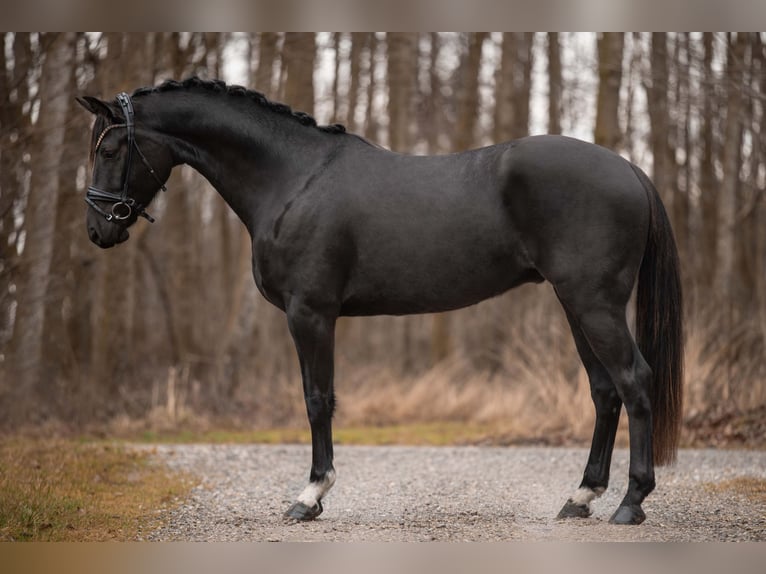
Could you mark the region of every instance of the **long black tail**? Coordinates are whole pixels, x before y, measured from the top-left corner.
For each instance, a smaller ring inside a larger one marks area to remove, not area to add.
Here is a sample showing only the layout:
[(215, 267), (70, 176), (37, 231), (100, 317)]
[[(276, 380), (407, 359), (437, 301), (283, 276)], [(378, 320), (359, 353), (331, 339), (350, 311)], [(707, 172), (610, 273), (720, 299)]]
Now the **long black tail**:
[(653, 452), (655, 464), (660, 465), (675, 462), (682, 421), (683, 379), (683, 311), (678, 252), (668, 217), (655, 186), (641, 170), (634, 166), (634, 170), (647, 191), (651, 208), (651, 221), (648, 239), (638, 278), (636, 320), (636, 338), (640, 350), (653, 372), (650, 394), (653, 425)]

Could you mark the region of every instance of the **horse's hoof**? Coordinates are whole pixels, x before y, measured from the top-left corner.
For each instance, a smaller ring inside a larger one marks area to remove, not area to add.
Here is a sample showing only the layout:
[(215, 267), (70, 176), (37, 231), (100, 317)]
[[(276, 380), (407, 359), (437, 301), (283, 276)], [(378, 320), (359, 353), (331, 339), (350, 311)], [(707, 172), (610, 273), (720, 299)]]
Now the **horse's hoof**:
[(569, 498), (556, 517), (557, 519), (576, 518), (587, 518), (593, 513), (588, 504), (575, 504), (571, 498)]
[(639, 505), (631, 505), (629, 506), (620, 506), (615, 512), (610, 519), (609, 522), (613, 524), (636, 525), (641, 524), (646, 518), (645, 514)]
[(301, 502), (296, 502), (285, 512), (284, 517), (291, 520), (300, 521), (309, 521), (315, 519), (322, 513), (323, 509), (321, 502), (319, 500), (314, 506), (310, 507)]

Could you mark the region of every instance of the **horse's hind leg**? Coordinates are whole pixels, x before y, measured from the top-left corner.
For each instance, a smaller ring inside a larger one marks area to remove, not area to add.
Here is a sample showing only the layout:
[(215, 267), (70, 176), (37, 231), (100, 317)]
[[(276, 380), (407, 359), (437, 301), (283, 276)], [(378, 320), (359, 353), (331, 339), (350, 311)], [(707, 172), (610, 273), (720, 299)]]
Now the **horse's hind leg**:
[(591, 513), (590, 502), (604, 492), (608, 485), (612, 452), (622, 404), (616, 389), (608, 373), (591, 349), (573, 315), (567, 311), (567, 316), (577, 349), (589, 378), (592, 398), (596, 412), (596, 418), (589, 457), (581, 484), (575, 493), (567, 501), (558, 514), (557, 518), (588, 517)]
[(287, 518), (304, 521), (316, 518), (323, 510), (321, 500), (334, 484), (335, 480), (331, 423), (335, 404), (333, 385), (333, 361), (335, 314), (320, 312), (298, 301), (293, 301), (288, 305), (287, 312), (288, 323), (299, 357), (303, 382), (304, 395), (311, 429), (312, 443), (312, 462), (309, 484), (285, 514)]
[(651, 409), (648, 391), (651, 378), (651, 370), (641, 355), (628, 329), (625, 314), (625, 302), (615, 296), (603, 292), (597, 297), (579, 298), (577, 306), (569, 305), (568, 309), (574, 316), (593, 353), (609, 375), (628, 414), (630, 446), (629, 481), (627, 493), (609, 522), (624, 524), (639, 524), (646, 518), (640, 504), (654, 488), (655, 484), (652, 450), (652, 430)]

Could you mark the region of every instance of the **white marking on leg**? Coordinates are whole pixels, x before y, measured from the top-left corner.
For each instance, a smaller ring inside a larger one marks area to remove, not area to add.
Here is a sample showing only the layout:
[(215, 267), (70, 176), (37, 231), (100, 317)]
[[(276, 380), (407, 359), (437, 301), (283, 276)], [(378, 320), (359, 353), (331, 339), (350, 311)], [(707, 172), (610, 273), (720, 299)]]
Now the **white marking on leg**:
[(302, 503), (309, 507), (315, 506), (318, 501), (322, 499), (325, 495), (332, 487), (336, 478), (336, 474), (334, 470), (331, 470), (327, 472), (322, 480), (317, 482), (310, 482), (308, 486), (301, 493), (298, 498), (298, 502)]
[(602, 494), (604, 491), (604, 487), (599, 487), (595, 489), (591, 489), (587, 487), (579, 487), (571, 499), (574, 504), (579, 505), (583, 505), (590, 509), (590, 502)]

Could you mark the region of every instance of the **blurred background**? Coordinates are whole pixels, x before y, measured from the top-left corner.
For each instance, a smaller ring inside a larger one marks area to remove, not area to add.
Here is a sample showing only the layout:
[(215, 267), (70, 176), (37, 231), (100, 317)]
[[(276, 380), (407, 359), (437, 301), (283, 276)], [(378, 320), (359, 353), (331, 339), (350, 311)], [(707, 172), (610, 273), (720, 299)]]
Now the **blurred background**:
[[(117, 92), (195, 75), (241, 84), (316, 117), (320, 123), (336, 122), (400, 153), (446, 153), (538, 133), (563, 133), (610, 147), (643, 168), (653, 178), (671, 217), (682, 261), (687, 330), (685, 442), (766, 444), (766, 33), (3, 33), (4, 62), (0, 70), (0, 428), (49, 428), (59, 432), (307, 427), (296, 355), (282, 313), (259, 296), (252, 281), (249, 239), (243, 226), (204, 179), (189, 168), (177, 168), (150, 211), (158, 220), (152, 227), (139, 220), (126, 243), (105, 252), (90, 244), (84, 226), (91, 116), (75, 103), (76, 94), (113, 98)], [(481, 425), (495, 441), (587, 441), (593, 428), (593, 410), (586, 381), (564, 315), (548, 285), (526, 286), (476, 306), (448, 314), (343, 319), (338, 322), (336, 352), (337, 424), (374, 426), (442, 422)]]

